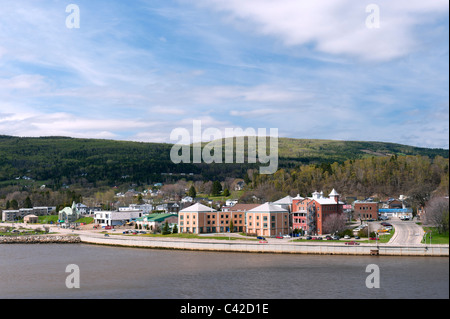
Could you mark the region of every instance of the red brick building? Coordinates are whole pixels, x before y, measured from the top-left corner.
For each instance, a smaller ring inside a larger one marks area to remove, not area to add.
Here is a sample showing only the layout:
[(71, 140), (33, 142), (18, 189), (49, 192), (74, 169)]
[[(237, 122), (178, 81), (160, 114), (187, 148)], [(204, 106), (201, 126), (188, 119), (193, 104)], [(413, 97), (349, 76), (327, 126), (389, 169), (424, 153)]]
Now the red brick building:
[(328, 217), (334, 214), (343, 214), (343, 207), (344, 203), (339, 200), (340, 195), (334, 190), (329, 194), (329, 197), (324, 197), (322, 191), (321, 193), (315, 192), (312, 197), (301, 199), (300, 195), (293, 199), (293, 229), (300, 229), (306, 232), (306, 234), (313, 235), (322, 235), (325, 233), (324, 224)]
[(378, 218), (378, 209), (379, 203), (377, 202), (363, 201), (355, 201), (353, 204), (353, 209), (354, 211), (353, 216), (355, 219), (362, 220), (368, 220), (372, 219), (377, 220)]

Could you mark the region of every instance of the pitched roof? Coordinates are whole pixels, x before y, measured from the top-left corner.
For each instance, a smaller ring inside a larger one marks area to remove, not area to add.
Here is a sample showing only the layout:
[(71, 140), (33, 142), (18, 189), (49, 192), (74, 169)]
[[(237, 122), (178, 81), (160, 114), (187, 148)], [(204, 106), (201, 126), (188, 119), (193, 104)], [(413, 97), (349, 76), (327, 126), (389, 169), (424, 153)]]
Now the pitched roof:
[(285, 197), (274, 202), (273, 204), (280, 205), (284, 205), (282, 204), (287, 205), (292, 204), (293, 197), (292, 197), (288, 195), (288, 196)]
[(197, 203), (184, 209), (180, 211), (180, 213), (184, 213), (201, 212), (215, 212), (216, 210), (199, 203)]
[(331, 193), (329, 195), (330, 197), (335, 196), (339, 196), (339, 195), (335, 189), (333, 189)]
[(257, 207), (248, 211), (249, 212), (288, 212), (287, 210), (280, 207), (280, 206), (268, 203), (267, 203), (260, 205)]
[(229, 208), (229, 211), (237, 211), (235, 212), (244, 211), (248, 211), (261, 205), (259, 204), (246, 204), (240, 203), (242, 204), (237, 204)]

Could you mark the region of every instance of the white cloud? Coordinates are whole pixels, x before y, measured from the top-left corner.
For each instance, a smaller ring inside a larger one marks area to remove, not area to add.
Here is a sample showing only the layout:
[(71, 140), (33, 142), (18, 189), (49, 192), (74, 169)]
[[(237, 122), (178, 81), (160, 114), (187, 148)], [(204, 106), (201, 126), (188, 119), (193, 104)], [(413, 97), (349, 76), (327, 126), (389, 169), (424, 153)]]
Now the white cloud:
[(275, 2), (271, 0), (200, 0), (202, 5), (228, 14), (226, 22), (232, 23), (237, 27), (244, 30), (250, 30), (255, 33), (278, 38), (287, 46), (293, 46), (312, 45), (318, 51), (330, 54), (344, 55), (370, 61), (388, 61), (405, 55), (415, 49), (416, 43), (414, 28), (418, 25), (428, 23), (433, 17), (446, 15), (450, 3), (446, 0), (432, 0), (428, 1), (418, 0), (379, 0), (375, 3), (380, 7), (381, 27), (378, 29), (369, 29), (366, 25), (366, 20), (369, 15), (366, 11), (366, 7), (369, 3), (351, 0), (322, 0), (310, 1), (288, 0), (279, 0)]

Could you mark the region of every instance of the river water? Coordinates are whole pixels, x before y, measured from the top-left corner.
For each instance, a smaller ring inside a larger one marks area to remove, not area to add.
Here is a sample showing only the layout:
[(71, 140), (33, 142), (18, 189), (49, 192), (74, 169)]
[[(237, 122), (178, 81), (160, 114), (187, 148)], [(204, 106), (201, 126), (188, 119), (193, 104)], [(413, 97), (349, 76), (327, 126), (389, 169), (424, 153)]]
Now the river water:
[[(97, 246), (81, 244), (69, 245), (56, 245), (0, 245), (0, 299), (47, 299), (51, 298), (66, 299), (76, 298), (103, 299), (110, 298), (119, 299), (288, 299), (407, 298), (449, 298), (449, 258), (336, 256), (256, 254), (199, 252), (140, 249)], [(369, 289), (366, 285), (366, 278), (372, 273), (366, 273), (366, 267), (371, 264), (378, 265), (380, 272), (380, 288)], [(70, 263), (79, 267), (80, 288), (70, 289), (66, 287), (66, 277), (73, 275), (65, 270)]]

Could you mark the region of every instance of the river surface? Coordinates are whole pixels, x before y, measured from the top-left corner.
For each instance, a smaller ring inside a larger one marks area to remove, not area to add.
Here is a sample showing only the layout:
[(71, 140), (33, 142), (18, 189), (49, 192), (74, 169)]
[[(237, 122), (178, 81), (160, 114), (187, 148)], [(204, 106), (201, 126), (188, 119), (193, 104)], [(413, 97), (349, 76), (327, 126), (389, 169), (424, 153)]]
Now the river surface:
[[(0, 298), (46, 299), (51, 298), (67, 299), (76, 298), (101, 299), (240, 299), (292, 299), (401, 298), (449, 298), (449, 259), (434, 257), (388, 257), (289, 255), (199, 252), (106, 247), (81, 244), (69, 245), (18, 245), (0, 245)], [(367, 289), (366, 279), (371, 273), (366, 273), (366, 267), (371, 264), (378, 265), (380, 272), (380, 288)], [(74, 275), (65, 269), (70, 263), (79, 267), (80, 288), (69, 289), (66, 285), (66, 277)]]

